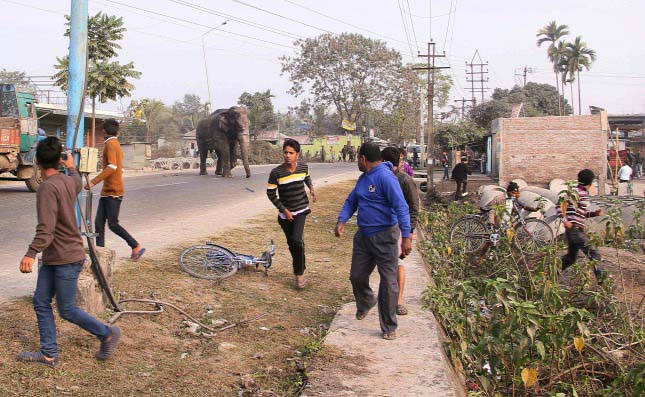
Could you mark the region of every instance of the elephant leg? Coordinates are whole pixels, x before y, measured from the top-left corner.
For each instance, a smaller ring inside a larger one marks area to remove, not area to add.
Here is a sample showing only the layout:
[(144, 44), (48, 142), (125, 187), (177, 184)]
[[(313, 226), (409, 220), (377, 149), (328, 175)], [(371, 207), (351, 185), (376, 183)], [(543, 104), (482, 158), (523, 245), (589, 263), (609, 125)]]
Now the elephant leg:
[(222, 176), (228, 178), (232, 177), (231, 173), (230, 164), (230, 151), (228, 150), (223, 150), (222, 153), (221, 158), (222, 170)]
[(217, 156), (216, 165), (215, 175), (222, 175), (222, 159), (221, 152), (217, 150), (214, 150), (215, 155)]
[(200, 171), (199, 175), (207, 175), (206, 166), (206, 162), (208, 155), (208, 149), (204, 146), (206, 145), (199, 145), (198, 143), (198, 147), (200, 159)]
[(235, 168), (237, 164), (237, 150), (236, 152), (237, 147), (236, 142), (232, 142), (234, 143), (230, 144), (230, 166), (231, 170)]

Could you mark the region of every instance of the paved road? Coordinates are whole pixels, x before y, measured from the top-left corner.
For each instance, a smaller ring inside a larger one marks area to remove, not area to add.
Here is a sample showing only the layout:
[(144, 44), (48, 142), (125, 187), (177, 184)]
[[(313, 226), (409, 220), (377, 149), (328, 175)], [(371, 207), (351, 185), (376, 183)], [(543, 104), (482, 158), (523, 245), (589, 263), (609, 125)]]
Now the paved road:
[[(244, 179), (242, 167), (237, 167), (233, 172), (235, 178), (227, 179), (196, 175), (197, 170), (135, 176), (124, 178), (126, 193), (121, 212), (121, 224), (152, 253), (157, 249), (187, 240), (202, 238), (215, 233), (226, 227), (239, 225), (241, 221), (272, 208), (271, 204), (265, 196), (265, 187), (272, 165), (252, 166), (252, 178)], [(36, 222), (35, 207), (36, 195), (27, 191), (23, 183), (0, 183), (0, 278), (0, 300), (32, 293), (35, 286), (35, 274), (25, 275), (19, 273), (18, 264), (34, 234)], [(311, 164), (310, 168), (315, 185), (320, 187), (329, 182), (358, 175), (356, 164), (337, 164)], [(120, 239), (108, 231), (105, 244), (116, 249), (118, 257), (125, 258), (129, 255), (129, 247)]]

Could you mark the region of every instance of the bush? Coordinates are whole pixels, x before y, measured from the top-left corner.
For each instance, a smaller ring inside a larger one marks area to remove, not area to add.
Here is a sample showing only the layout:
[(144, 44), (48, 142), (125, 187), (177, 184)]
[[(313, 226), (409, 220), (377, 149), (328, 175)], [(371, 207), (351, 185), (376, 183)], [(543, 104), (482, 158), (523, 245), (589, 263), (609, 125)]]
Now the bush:
[(450, 339), (445, 348), (455, 367), (464, 371), (472, 395), (493, 396), (530, 396), (600, 395), (637, 396), (644, 384), (632, 381), (643, 376), (643, 329), (633, 322), (612, 292), (613, 280), (607, 279), (602, 287), (596, 287), (590, 264), (572, 266), (569, 277), (576, 282), (563, 283), (560, 277), (560, 261), (557, 247), (551, 247), (538, 258), (530, 261), (514, 252), (509, 237), (503, 237), (499, 245), (479, 265), (473, 265), (458, 246), (453, 246), (449, 238), (449, 226), (466, 211), (474, 212), (475, 207), (451, 204), (447, 209), (437, 206), (421, 214), (420, 222), (428, 239), (422, 242), (423, 253), (432, 267), (433, 284), (423, 294), (423, 303), (434, 312)]
[(282, 163), (283, 159), (282, 155), (282, 151), (277, 146), (273, 145), (268, 142), (264, 141), (251, 141), (249, 155), (249, 163), (253, 165), (264, 164), (275, 164)]

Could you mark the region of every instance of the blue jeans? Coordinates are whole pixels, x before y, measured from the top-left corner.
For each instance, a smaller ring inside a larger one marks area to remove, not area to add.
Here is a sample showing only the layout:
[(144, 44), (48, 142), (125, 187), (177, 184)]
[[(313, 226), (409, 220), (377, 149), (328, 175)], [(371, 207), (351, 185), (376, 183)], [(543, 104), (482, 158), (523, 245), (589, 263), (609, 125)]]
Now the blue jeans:
[(56, 327), (51, 304), (52, 299), (55, 295), (59, 314), (64, 319), (75, 324), (103, 340), (111, 334), (108, 326), (100, 322), (75, 305), (78, 277), (84, 264), (84, 260), (78, 262), (62, 265), (46, 265), (41, 266), (38, 273), (37, 284), (33, 299), (33, 303), (37, 318), (40, 336), (41, 353), (49, 357), (58, 356)]

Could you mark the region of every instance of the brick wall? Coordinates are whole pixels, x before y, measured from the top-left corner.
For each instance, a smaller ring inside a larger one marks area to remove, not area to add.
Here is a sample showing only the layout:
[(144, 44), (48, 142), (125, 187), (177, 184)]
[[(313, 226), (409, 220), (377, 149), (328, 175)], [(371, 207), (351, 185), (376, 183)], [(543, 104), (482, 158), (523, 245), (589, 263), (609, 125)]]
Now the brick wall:
[(508, 119), (499, 119), (493, 137), (493, 156), (494, 166), (493, 171), (503, 185), (516, 178), (524, 179), (529, 184), (544, 186), (554, 178), (575, 179), (579, 170), (586, 168), (593, 170), (596, 175), (604, 175), (606, 164), (607, 132), (601, 128), (606, 120), (606, 114), (599, 115), (558, 117), (539, 117)]
[[(559, 130), (563, 131), (584, 130), (603, 130), (602, 126), (601, 115), (584, 115), (582, 116), (557, 116), (535, 117), (509, 118), (503, 118), (499, 119), (499, 129), (503, 131), (521, 130)], [(605, 118), (606, 121), (606, 113)]]

